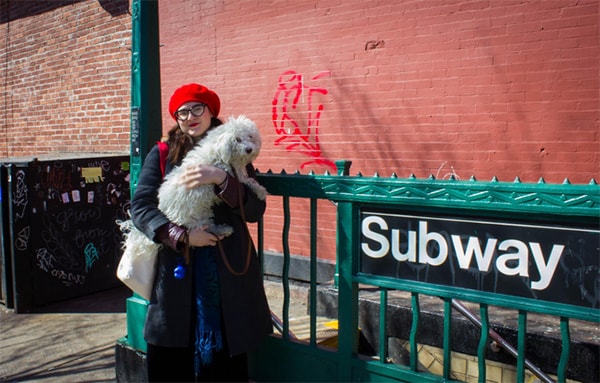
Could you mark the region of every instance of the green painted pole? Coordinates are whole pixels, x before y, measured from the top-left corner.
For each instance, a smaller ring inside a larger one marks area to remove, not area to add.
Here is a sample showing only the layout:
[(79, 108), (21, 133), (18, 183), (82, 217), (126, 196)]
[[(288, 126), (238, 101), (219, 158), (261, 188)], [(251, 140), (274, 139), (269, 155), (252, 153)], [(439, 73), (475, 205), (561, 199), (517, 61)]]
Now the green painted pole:
[(131, 72), (131, 126), (130, 137), (131, 179), (131, 195), (133, 195), (144, 159), (152, 145), (160, 139), (162, 133), (160, 72), (158, 1), (150, 0), (132, 0), (132, 49)]
[[(159, 140), (162, 133), (161, 120), (159, 35), (158, 20), (158, 1), (142, 0), (132, 0), (132, 39), (131, 84), (130, 173), (130, 191), (132, 196), (136, 188), (143, 161), (148, 152), (154, 143)], [(127, 319), (127, 342), (132, 348), (145, 352), (146, 344), (143, 338), (143, 327), (147, 310), (147, 301), (135, 294), (126, 301)]]

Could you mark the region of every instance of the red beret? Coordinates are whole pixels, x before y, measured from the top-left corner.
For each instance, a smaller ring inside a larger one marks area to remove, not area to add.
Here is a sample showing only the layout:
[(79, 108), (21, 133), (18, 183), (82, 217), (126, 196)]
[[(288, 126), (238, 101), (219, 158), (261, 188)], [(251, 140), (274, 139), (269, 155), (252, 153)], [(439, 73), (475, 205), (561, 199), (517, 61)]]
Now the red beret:
[(191, 101), (195, 101), (207, 105), (211, 113), (214, 117), (218, 117), (220, 110), (220, 100), (217, 94), (203, 85), (193, 83), (191, 84), (186, 84), (175, 90), (169, 101), (169, 112), (173, 119), (177, 120), (174, 113), (184, 104)]

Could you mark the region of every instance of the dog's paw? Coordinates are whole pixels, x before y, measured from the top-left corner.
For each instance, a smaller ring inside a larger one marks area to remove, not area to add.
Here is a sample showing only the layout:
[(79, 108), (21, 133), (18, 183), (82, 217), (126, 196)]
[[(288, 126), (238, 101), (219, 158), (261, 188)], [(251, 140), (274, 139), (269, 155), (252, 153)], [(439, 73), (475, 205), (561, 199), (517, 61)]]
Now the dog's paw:
[(228, 225), (215, 225), (210, 227), (206, 230), (220, 237), (227, 237), (234, 233), (232, 232), (234, 231), (232, 227)]
[(254, 179), (252, 178), (248, 178), (241, 181), (243, 183), (252, 190), (259, 200), (264, 201), (266, 200), (268, 194), (267, 190)]

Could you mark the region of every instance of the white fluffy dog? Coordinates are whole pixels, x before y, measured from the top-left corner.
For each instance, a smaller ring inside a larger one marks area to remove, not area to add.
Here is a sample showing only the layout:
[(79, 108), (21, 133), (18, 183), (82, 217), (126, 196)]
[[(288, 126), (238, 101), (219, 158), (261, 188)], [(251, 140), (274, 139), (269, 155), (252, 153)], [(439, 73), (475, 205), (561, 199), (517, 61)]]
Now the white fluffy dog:
[[(246, 165), (255, 160), (259, 153), (262, 143), (259, 130), (251, 120), (244, 116), (240, 116), (236, 118), (231, 117), (224, 124), (214, 128), (187, 154), (180, 165), (172, 170), (165, 178), (158, 192), (159, 208), (171, 222), (189, 229), (206, 226), (208, 231), (225, 236), (232, 235), (233, 229), (227, 225), (214, 225), (212, 207), (222, 202), (215, 194), (213, 184), (204, 185), (188, 190), (184, 186), (179, 184), (179, 179), (182, 173), (187, 167), (201, 164), (210, 165), (220, 168), (231, 174), (236, 176), (239, 181), (248, 187), (262, 200), (266, 199), (267, 192), (257, 181), (249, 177), (246, 171)], [(119, 223), (125, 238), (123, 259), (128, 251), (128, 256), (155, 256), (160, 246), (151, 240), (134, 226), (130, 219)], [(130, 266), (123, 265), (124, 261), (119, 264), (117, 275), (124, 282), (132, 271)], [(137, 292), (133, 287), (127, 285)]]
[(258, 198), (264, 200), (266, 196), (266, 190), (252, 178), (247, 177), (246, 165), (254, 160), (259, 153), (261, 145), (260, 133), (253, 122), (244, 116), (240, 116), (236, 119), (231, 118), (224, 124), (211, 130), (203, 140), (186, 155), (181, 164), (167, 175), (159, 190), (159, 209), (168, 217), (171, 222), (190, 229), (208, 225), (208, 230), (216, 234), (226, 236), (232, 234), (232, 228), (224, 225), (215, 226), (213, 222), (212, 209), (213, 205), (222, 202), (214, 193), (214, 184), (204, 185), (188, 190), (178, 182), (183, 171), (188, 167), (201, 164), (214, 166), (236, 176), (239, 180), (254, 191)]

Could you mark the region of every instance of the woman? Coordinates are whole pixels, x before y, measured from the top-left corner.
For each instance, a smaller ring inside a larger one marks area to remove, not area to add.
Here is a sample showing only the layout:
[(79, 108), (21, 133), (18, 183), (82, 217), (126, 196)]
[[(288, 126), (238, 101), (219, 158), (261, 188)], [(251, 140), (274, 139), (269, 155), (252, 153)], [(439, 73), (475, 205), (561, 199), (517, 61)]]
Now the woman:
[[(144, 329), (144, 336), (148, 345), (147, 352), (148, 377), (150, 381), (248, 381), (246, 352), (257, 346), (264, 336), (272, 332), (270, 315), (255, 250), (243, 221), (254, 222), (260, 219), (265, 210), (265, 202), (260, 200), (233, 176), (213, 166), (203, 165), (186, 169), (179, 182), (189, 189), (206, 184), (214, 184), (215, 194), (224, 202), (214, 207), (215, 223), (231, 225), (235, 232), (227, 238), (220, 238), (200, 227), (189, 231), (170, 222), (158, 208), (158, 190), (164, 177), (211, 128), (223, 124), (218, 118), (220, 101), (216, 93), (202, 85), (188, 84), (176, 89), (169, 102), (169, 113), (178, 124), (168, 132), (168, 157), (162, 171), (158, 146), (154, 147), (146, 157), (131, 204), (131, 217), (136, 226), (156, 242), (164, 245), (158, 256), (157, 272)], [(251, 263), (247, 272), (241, 276), (237, 271), (243, 270), (248, 252), (251, 252)], [(191, 264), (186, 265), (181, 259), (188, 244)], [(254, 175), (254, 167), (248, 165), (249, 174)], [(230, 268), (225, 265), (224, 256), (228, 261)], [(219, 240), (223, 246), (217, 247)]]

